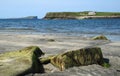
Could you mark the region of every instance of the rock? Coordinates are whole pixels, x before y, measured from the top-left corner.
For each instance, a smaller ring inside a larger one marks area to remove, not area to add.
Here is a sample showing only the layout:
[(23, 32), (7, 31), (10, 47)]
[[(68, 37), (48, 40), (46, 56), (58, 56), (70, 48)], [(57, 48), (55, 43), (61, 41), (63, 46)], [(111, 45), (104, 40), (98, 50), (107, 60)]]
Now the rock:
[(106, 37), (103, 35), (98, 35), (100, 36), (96, 36), (91, 39), (93, 40), (108, 40), (107, 37)]
[(9, 52), (1, 54), (0, 55), (0, 66), (1, 64), (0, 69), (0, 75), (3, 76), (23, 76), (27, 74), (31, 73), (35, 74), (33, 73), (43, 73), (44, 71), (44, 69), (41, 63), (41, 61), (40, 63), (38, 56), (39, 58), (42, 54), (43, 55), (45, 54), (38, 48), (40, 47), (34, 46), (29, 46), (31, 47), (27, 47), (21, 50)]
[(51, 59), (51, 63), (55, 66), (57, 67), (62, 71), (71, 67), (76, 66), (81, 66), (93, 64), (97, 64), (102, 65), (104, 63), (103, 58), (103, 57), (102, 53), (101, 48), (97, 47), (87, 47), (89, 48), (84, 48), (76, 50), (65, 52), (67, 53), (60, 54), (56, 56), (55, 56)]
[(49, 42), (55, 42), (55, 40), (53, 39), (48, 39)]
[(42, 64), (47, 64), (51, 62), (51, 59), (56, 55), (50, 55), (52, 56), (44, 57), (43, 57), (39, 59)]

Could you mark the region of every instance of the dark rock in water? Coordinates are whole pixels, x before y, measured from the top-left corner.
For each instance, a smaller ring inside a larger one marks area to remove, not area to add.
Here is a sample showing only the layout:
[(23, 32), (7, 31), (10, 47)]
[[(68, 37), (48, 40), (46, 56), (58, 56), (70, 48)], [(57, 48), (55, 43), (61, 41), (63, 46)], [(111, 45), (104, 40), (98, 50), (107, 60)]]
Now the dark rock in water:
[(54, 66), (58, 67), (61, 71), (74, 66), (81, 66), (93, 64), (97, 64), (102, 65), (104, 63), (103, 58), (103, 57), (102, 53), (101, 48), (97, 47), (87, 47), (89, 48), (84, 48), (76, 50), (65, 52), (67, 53), (60, 54), (56, 56), (55, 55), (52, 59), (51, 57), (51, 62)]
[(40, 63), (39, 58), (41, 55), (45, 55), (44, 54), (39, 47), (35, 46), (29, 46), (31, 47), (27, 47), (21, 50), (9, 52), (1, 54), (0, 55), (0, 65), (3, 65), (1, 66), (0, 67), (0, 75), (3, 76), (23, 76), (27, 74), (31, 73), (35, 74), (33, 73), (43, 73), (44, 71), (44, 69), (41, 62)]
[(53, 39), (48, 39), (49, 42), (55, 42), (55, 40)]
[(96, 36), (91, 39), (93, 40), (108, 40), (107, 37), (106, 37), (103, 35), (98, 35), (100, 36)]

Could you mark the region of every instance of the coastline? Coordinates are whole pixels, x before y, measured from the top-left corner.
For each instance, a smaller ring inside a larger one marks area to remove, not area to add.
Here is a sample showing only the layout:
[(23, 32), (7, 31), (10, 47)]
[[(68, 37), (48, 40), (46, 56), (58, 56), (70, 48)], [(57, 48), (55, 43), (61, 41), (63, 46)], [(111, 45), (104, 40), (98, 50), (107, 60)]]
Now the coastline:
[[(44, 65), (45, 70), (46, 69), (50, 69), (46, 71), (48, 72), (47, 73), (41, 75), (44, 76), (48, 76), (47, 75), (51, 76), (56, 75), (58, 76), (62, 74), (63, 76), (67, 75), (68, 76), (75, 75), (77, 76), (82, 75), (82, 74), (87, 76), (88, 75), (96, 76), (96, 74), (98, 75), (102, 75), (109, 76), (111, 73), (111, 76), (119, 76), (120, 72), (117, 72), (117, 70), (120, 70), (120, 50), (119, 52), (120, 46), (120, 41), (113, 41), (95, 40), (91, 40), (91, 39), (87, 37), (73, 36), (62, 35), (50, 34), (0, 34), (0, 53), (11, 51), (17, 50), (28, 46), (36, 46), (40, 47), (42, 51), (46, 53), (46, 57), (48, 55), (52, 55), (59, 54), (65, 52), (69, 50), (73, 50), (83, 48), (83, 47), (96, 46), (101, 47), (104, 57), (109, 59), (112, 66), (109, 68), (108, 69), (100, 67), (101, 66), (95, 65), (83, 66), (78, 67), (74, 67), (62, 72), (58, 71), (59, 70), (51, 65), (52, 64)], [(42, 76), (40, 75), (42, 74), (37, 74), (34, 76)], [(55, 41), (50, 41), (48, 40), (52, 39)], [(80, 72), (77, 72), (77, 70), (80, 70)], [(93, 71), (96, 70), (97, 68), (97, 71)], [(73, 70), (75, 71), (70, 71)], [(70, 74), (71, 73), (73, 74)]]
[(63, 17), (65, 16), (61, 17), (63, 16), (59, 17), (60, 16), (56, 17), (58, 16), (54, 17), (46, 17), (42, 19), (79, 19), (77, 20), (82, 19), (107, 19), (116, 18), (120, 18), (120, 16), (69, 16)]
[(120, 18), (120, 16), (83, 16), (81, 17), (76, 17), (76, 19), (104, 19), (109, 18), (107, 19), (112, 18)]
[(99, 19), (104, 18), (102, 19), (109, 18), (107, 19), (112, 18), (120, 18), (120, 13), (118, 12), (102, 12), (88, 11), (84, 11), (82, 12), (48, 12), (43, 19), (79, 19), (77, 20), (82, 19)]

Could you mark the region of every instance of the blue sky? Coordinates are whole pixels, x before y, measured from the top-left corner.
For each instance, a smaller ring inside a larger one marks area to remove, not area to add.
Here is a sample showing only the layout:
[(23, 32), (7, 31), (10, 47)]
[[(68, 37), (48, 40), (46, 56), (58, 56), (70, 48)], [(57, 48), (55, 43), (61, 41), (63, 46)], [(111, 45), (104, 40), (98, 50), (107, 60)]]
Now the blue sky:
[(71, 11), (69, 12), (76, 11), (74, 12), (85, 11), (101, 11), (116, 12), (120, 12), (120, 0), (0, 0), (0, 18), (8, 18), (17, 17), (32, 16), (39, 16), (37, 17), (41, 18), (48, 12), (66, 12)]

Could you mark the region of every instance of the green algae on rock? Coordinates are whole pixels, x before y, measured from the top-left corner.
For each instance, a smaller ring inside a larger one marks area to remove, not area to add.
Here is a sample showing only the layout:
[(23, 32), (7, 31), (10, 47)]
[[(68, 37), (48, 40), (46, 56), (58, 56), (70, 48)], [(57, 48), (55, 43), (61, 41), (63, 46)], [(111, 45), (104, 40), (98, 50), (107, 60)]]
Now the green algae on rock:
[(107, 37), (106, 37), (103, 35), (98, 35), (100, 36), (96, 36), (91, 39), (93, 40), (108, 40)]
[(51, 59), (51, 63), (55, 66), (57, 67), (62, 71), (68, 68), (75, 66), (81, 66), (93, 64), (97, 64), (102, 65), (104, 63), (103, 58), (103, 57), (102, 53), (101, 48), (97, 47), (87, 47), (89, 48), (84, 48), (76, 50), (65, 52), (67, 53), (60, 54), (56, 56), (55, 56)]
[(102, 64), (103, 67), (108, 68), (111, 66), (109, 63), (105, 62)]
[(29, 46), (31, 47), (27, 47), (21, 50), (9, 52), (1, 54), (0, 55), (0, 66), (1, 64), (0, 69), (0, 75), (3, 76), (22, 76), (28, 73), (37, 73), (44, 72), (43, 66), (42, 65), (39, 60), (39, 58), (41, 55), (45, 55), (44, 54), (39, 47), (35, 46)]
[(57, 55), (51, 55), (47, 57), (43, 57), (39, 59), (42, 64), (46, 64), (50, 63), (52, 58)]

